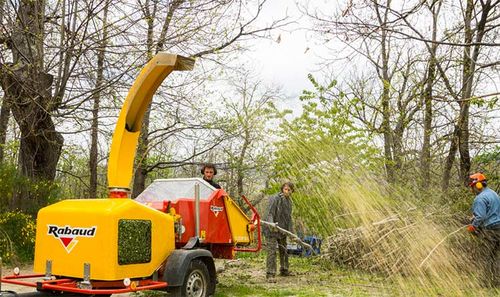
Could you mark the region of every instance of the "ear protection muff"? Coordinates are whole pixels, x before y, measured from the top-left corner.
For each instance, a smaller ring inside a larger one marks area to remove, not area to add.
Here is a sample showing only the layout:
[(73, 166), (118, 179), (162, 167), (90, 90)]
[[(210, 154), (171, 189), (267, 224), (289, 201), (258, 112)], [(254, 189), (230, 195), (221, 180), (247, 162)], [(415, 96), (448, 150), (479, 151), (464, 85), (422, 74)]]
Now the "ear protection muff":
[(481, 190), (487, 186), (487, 180), (485, 176), (480, 172), (479, 172), (469, 176), (469, 186), (472, 187), (473, 187), (478, 190)]

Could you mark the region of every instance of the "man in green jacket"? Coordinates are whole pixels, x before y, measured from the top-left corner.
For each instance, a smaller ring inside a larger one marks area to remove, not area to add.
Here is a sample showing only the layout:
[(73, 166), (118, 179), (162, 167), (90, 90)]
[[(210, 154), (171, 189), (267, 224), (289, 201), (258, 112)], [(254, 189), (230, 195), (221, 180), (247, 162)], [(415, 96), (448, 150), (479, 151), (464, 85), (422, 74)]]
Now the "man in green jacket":
[[(280, 267), (280, 276), (287, 276), (291, 275), (289, 271), (289, 263), (288, 259), (286, 235), (275, 230), (271, 227), (264, 227), (264, 234), (266, 238), (266, 244), (265, 248), (267, 252), (266, 271), (266, 277), (270, 282), (274, 282), (277, 268), (276, 265), (276, 252), (279, 251)], [(291, 182), (287, 182), (282, 185), (279, 193), (271, 197), (269, 201), (268, 208), (266, 213), (265, 220), (270, 223), (276, 223), (281, 228), (293, 232), (292, 215), (292, 206), (291, 195), (294, 190), (294, 186)]]

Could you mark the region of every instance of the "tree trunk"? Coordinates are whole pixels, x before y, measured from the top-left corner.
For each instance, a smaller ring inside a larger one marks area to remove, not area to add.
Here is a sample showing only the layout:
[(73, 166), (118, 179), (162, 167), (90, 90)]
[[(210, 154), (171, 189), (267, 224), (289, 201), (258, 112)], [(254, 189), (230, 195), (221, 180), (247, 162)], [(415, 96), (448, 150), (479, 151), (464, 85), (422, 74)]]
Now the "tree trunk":
[[(149, 127), (150, 111), (151, 105), (149, 105), (143, 118), (140, 137), (136, 155), (137, 159), (132, 191), (132, 197), (134, 198), (144, 191), (148, 171), (147, 170), (147, 159), (149, 144), (148, 133), (149, 135)], [(153, 56), (154, 20), (156, 13), (156, 8), (157, 2), (154, 0), (153, 10), (151, 13), (149, 6), (149, 1), (146, 1), (145, 8), (145, 17), (148, 26), (147, 37), (147, 60), (149, 61)]]
[(3, 24), (3, 18), (6, 12), (5, 7), (5, 2), (7, 1), (3, 0), (0, 0), (0, 24)]
[[(6, 99), (5, 98), (2, 100), (2, 104), (0, 112), (0, 164), (3, 164), (4, 160), (4, 155), (6, 140), (7, 131), (9, 118), (10, 118), (10, 107)], [(0, 24), (3, 24), (3, 19), (5, 12), (5, 0), (0, 0)]]
[(383, 79), (384, 88), (382, 96), (382, 106), (383, 118), (382, 127), (384, 142), (384, 151), (385, 165), (387, 176), (389, 182), (393, 182), (395, 177), (394, 168), (394, 163), (392, 151), (392, 147), (393, 145), (392, 140), (392, 136), (390, 124), (390, 120), (389, 87), (389, 81)]
[[(458, 124), (461, 126), (460, 133), (459, 147), (460, 157), (460, 171), (461, 177), (464, 183), (467, 183), (471, 165), (469, 145), (469, 120), (470, 98), (472, 97), (474, 80), (476, 68), (476, 62), (481, 48), (480, 44), (483, 40), (484, 35), (489, 13), (492, 9), (491, 0), (489, 0), (480, 2), (482, 7), (481, 16), (475, 27), (475, 44), (472, 48), (472, 53), (470, 46), (464, 47), (464, 63), (461, 109), (461, 120)], [(465, 39), (465, 43), (471, 43), (473, 40), (471, 21), (474, 11), (474, 1), (468, 0), (465, 26), (466, 30)], [(469, 12), (469, 6), (471, 7)]]
[(248, 129), (250, 128), (246, 127), (244, 140), (240, 154), (238, 159), (237, 170), (237, 193), (238, 195), (236, 199), (239, 201), (241, 196), (244, 194), (244, 180), (245, 174), (244, 161), (246, 156), (246, 152), (250, 143), (250, 137)]
[(6, 142), (6, 139), (8, 124), (10, 116), (10, 107), (8, 102), (5, 97), (4, 99), (1, 106), (0, 115), (0, 164), (4, 164), (4, 154)]
[(149, 106), (144, 116), (142, 125), (141, 129), (141, 133), (137, 150), (136, 157), (137, 161), (136, 164), (136, 168), (134, 176), (132, 192), (132, 197), (134, 198), (144, 191), (148, 171), (147, 170), (147, 159), (149, 143), (149, 137), (148, 139), (149, 129), (150, 107)]
[(448, 155), (443, 177), (443, 190), (447, 190), (449, 182), (451, 167), (448, 163), (455, 158), (457, 147), (460, 153), (460, 178), (465, 184), (471, 167), (470, 153), (469, 148), (469, 119), (470, 99), (472, 96), (472, 91), (477, 60), (481, 46), (480, 44), (484, 38), (486, 24), (488, 20), (488, 15), (492, 8), (491, 4), (491, 0), (481, 2), (482, 7), (481, 16), (475, 27), (475, 46), (471, 45), (474, 33), (472, 27), (473, 16), (475, 12), (473, 0), (467, 0), (467, 5), (464, 14), (464, 43), (470, 45), (464, 46), (461, 94), (459, 103), (460, 109), (459, 116), (455, 125), (454, 136), (450, 145), (450, 151)]
[[(430, 179), (431, 155), (431, 148), (430, 141), (432, 133), (433, 101), (433, 87), (436, 76), (436, 56), (438, 44), (436, 43), (432, 43), (431, 48), (430, 59), (425, 83), (424, 98), (424, 105), (423, 142), (420, 160), (420, 165), (421, 179), (420, 183), (423, 188), (429, 183)], [(438, 2), (432, 9), (433, 19), (432, 40), (437, 41), (437, 17), (438, 17), (442, 2)]]
[(435, 59), (431, 57), (428, 70), (426, 84), (424, 94), (424, 105), (423, 142), (420, 163), (421, 181), (421, 185), (426, 185), (430, 181), (431, 149), (430, 144), (430, 140), (432, 133), (432, 115), (433, 117), (432, 98), (433, 85), (435, 78), (435, 69), (436, 71)]
[(107, 21), (108, 9), (110, 0), (106, 0), (103, 13), (102, 33), (102, 37), (98, 51), (97, 60), (97, 73), (95, 89), (93, 96), (92, 125), (91, 126), (91, 143), (89, 163), (90, 176), (89, 189), (89, 197), (93, 198), (97, 196), (97, 189), (98, 183), (97, 179), (98, 173), (98, 141), (99, 119), (99, 114), (101, 95), (101, 89), (104, 84), (104, 78), (103, 74), (104, 70), (105, 53), (107, 44), (108, 28)]
[(469, 109), (470, 105), (468, 100), (466, 104), (465, 101), (461, 110), (461, 114), (464, 114), (460, 118), (458, 125), (460, 126), (459, 133), (458, 143), (458, 147), (460, 155), (460, 180), (463, 180), (464, 185), (468, 183), (468, 178), (471, 166), (471, 163), (469, 149)]
[[(459, 128), (458, 146), (460, 154), (460, 179), (466, 180), (465, 178), (468, 174), (470, 167), (469, 145), (468, 141), (469, 137), (468, 129), (469, 125), (469, 108), (470, 104), (467, 98), (469, 98), (472, 91), (473, 72), (474, 70), (471, 54), (471, 46), (465, 46), (463, 54), (462, 86), (461, 98), (463, 100), (459, 102), (460, 108), (460, 112), (457, 124)], [(467, 4), (464, 19), (464, 44), (470, 44), (473, 39), (473, 34), (471, 26), (473, 10), (474, 10), (474, 0), (467, 0)]]
[(392, 141), (393, 163), (393, 181), (400, 181), (402, 176), (401, 175), (403, 164), (403, 138), (405, 127), (405, 123), (406, 119), (404, 115), (400, 114), (397, 125), (392, 133)]
[[(51, 88), (53, 80), (52, 76), (44, 72), (43, 64), (44, 16), (44, 1), (25, 0), (18, 3), (17, 22), (13, 27), (11, 39), (13, 63), (0, 65), (0, 72), (1, 84), (4, 91), (5, 97), (11, 108), (12, 113), (21, 131), (21, 136), (19, 158), (19, 168), (22, 174), (28, 178), (34, 183), (43, 182), (50, 184), (54, 180), (57, 166), (64, 138), (56, 130), (50, 114), (57, 107), (57, 103), (51, 95)], [(25, 188), (14, 199), (14, 206), (18, 207), (23, 210), (35, 210), (39, 207), (46, 205), (48, 196), (46, 192), (33, 192)]]
[(454, 129), (452, 136), (450, 138), (450, 146), (447, 157), (446, 157), (444, 166), (442, 183), (441, 186), (443, 191), (446, 192), (449, 186), (449, 184), (451, 176), (451, 170), (453, 166), (453, 164), (455, 160), (455, 156), (458, 148), (459, 128), (458, 126), (455, 126)]
[(387, 47), (387, 29), (386, 31), (387, 16), (390, 5), (390, 1), (388, 1), (383, 19), (378, 10), (379, 8), (378, 3), (376, 7), (381, 33), (381, 49), (382, 63), (381, 72), (382, 70), (381, 80), (383, 87), (381, 102), (382, 106), (382, 128), (384, 140), (384, 147), (385, 165), (388, 181), (393, 182), (395, 177), (393, 151), (392, 153), (393, 141), (392, 132), (390, 124), (390, 83), (391, 85), (389, 74), (389, 50)]
[[(56, 131), (50, 115), (44, 107), (43, 101), (50, 101), (50, 97), (43, 97), (43, 93), (49, 88), (52, 82), (52, 77), (42, 73), (30, 73), (28, 65), (21, 69), (2, 73), (2, 84), (5, 94), (5, 98), (11, 106), (13, 115), (20, 128), (21, 136), (18, 164), (21, 174), (34, 183), (46, 181), (50, 183), (55, 179), (56, 168), (62, 148), (63, 139), (60, 133)], [(47, 204), (47, 193), (37, 193), (31, 192), (27, 189), (22, 189), (19, 195), (13, 198), (13, 206), (22, 210), (33, 210)], [(24, 84), (31, 85), (32, 89), (24, 88)]]

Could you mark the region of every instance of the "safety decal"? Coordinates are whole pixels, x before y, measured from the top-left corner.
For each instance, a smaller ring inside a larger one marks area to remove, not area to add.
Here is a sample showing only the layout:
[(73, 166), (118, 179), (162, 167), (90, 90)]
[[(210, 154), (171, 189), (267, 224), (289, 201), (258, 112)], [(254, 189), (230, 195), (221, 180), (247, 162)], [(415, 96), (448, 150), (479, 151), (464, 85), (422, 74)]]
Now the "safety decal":
[(60, 241), (63, 246), (69, 254), (78, 242), (77, 237), (95, 237), (97, 227), (95, 226), (87, 228), (77, 227), (72, 227), (68, 225), (62, 227), (55, 225), (48, 225), (48, 234), (53, 236)]
[(219, 213), (223, 211), (223, 207), (214, 205), (212, 205), (211, 204), (210, 209), (214, 214), (216, 218), (217, 217)]

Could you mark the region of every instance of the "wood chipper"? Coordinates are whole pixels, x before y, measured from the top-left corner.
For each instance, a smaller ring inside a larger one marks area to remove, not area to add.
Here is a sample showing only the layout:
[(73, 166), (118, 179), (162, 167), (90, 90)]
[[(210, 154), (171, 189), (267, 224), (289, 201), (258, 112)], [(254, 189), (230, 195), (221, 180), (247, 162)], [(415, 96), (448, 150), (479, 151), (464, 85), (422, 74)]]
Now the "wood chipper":
[(174, 70), (191, 70), (194, 65), (194, 60), (176, 55), (160, 53), (145, 66), (132, 86), (121, 110), (113, 137), (108, 164), (109, 199), (70, 199), (58, 202), (40, 210), (37, 217), (34, 270), (38, 274), (26, 275), (16, 274), (2, 278), (2, 282), (34, 287), (39, 291), (63, 293), (67, 292), (89, 295), (106, 295), (150, 289), (165, 289), (175, 296), (210, 296), (215, 292), (216, 272), (213, 258), (232, 259), (236, 251), (256, 252), (261, 248), (259, 215), (247, 199), (242, 197), (253, 214), (250, 219), (235, 203), (223, 189), (216, 189), (202, 179), (197, 178), (156, 180), (134, 200), (128, 198), (138, 140), (144, 114), (156, 90), (164, 79)]

